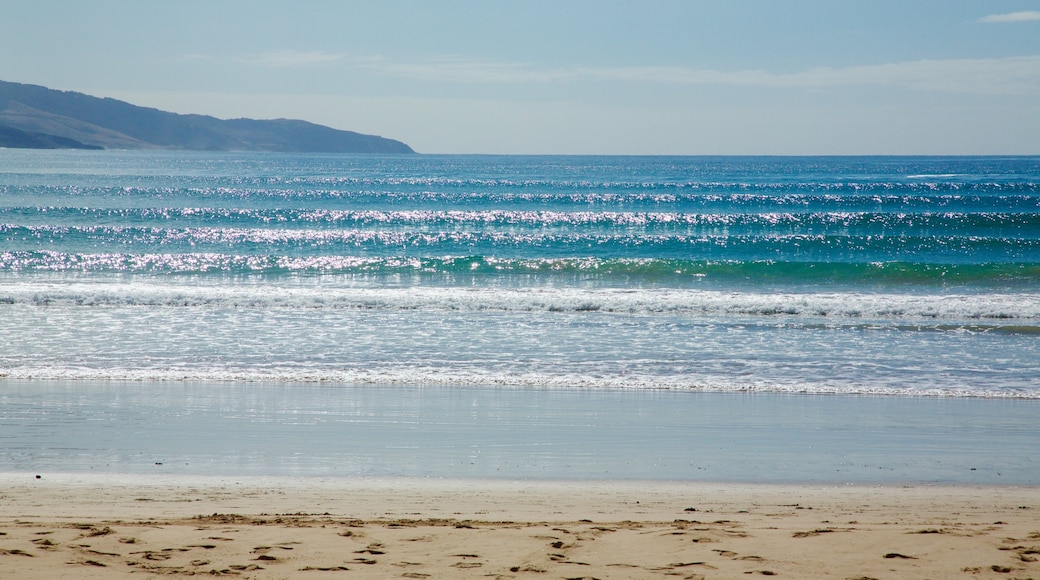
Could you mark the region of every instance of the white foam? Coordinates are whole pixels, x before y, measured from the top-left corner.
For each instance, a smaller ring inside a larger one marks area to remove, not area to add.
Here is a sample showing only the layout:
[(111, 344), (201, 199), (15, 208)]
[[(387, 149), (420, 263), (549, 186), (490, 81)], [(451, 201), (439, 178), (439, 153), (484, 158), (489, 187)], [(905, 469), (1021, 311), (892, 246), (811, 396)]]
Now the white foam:
[(960, 177), (964, 176), (966, 174), (958, 173), (926, 173), (922, 174), (914, 174), (905, 176), (908, 179), (923, 179), (927, 178), (934, 179), (944, 179)]
[(877, 292), (747, 292), (689, 289), (483, 288), (435, 287), (364, 288), (315, 284), (294, 286), (236, 284), (214, 285), (171, 284), (160, 282), (137, 282), (115, 283), (0, 280), (0, 305), (39, 305), (77, 307), (199, 307), (224, 308), (399, 310), (537, 312), (591, 312), (646, 315), (788, 317), (834, 320), (893, 321), (900, 323), (968, 323), (1035, 326), (1040, 323), (1040, 293), (952, 293), (924, 294)]
[(923, 384), (916, 387), (855, 384), (817, 384), (677, 376), (625, 374), (621, 375), (599, 375), (479, 371), (445, 368), (421, 368), (402, 366), (360, 369), (301, 369), (272, 367), (247, 370), (208, 368), (176, 369), (75, 368), (52, 366), (34, 368), (0, 369), (0, 380), (136, 382), (303, 384), (467, 387), (558, 389), (635, 390), (667, 390), (697, 392), (773, 393), (815, 395), (849, 395), (1021, 399), (1040, 400), (1040, 390), (1024, 389), (985, 389), (965, 384)]

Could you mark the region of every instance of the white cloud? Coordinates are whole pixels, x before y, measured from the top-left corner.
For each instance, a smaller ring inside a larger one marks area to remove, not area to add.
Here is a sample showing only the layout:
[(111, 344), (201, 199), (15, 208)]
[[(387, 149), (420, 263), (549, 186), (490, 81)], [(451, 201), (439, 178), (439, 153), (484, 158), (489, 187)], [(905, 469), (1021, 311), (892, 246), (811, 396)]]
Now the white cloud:
[(1031, 21), (1040, 21), (1040, 11), (1021, 11), (1010, 13), (989, 15), (979, 19), (978, 22), (983, 23), (1013, 23)]
[(274, 67), (304, 67), (331, 64), (344, 60), (345, 55), (337, 53), (330, 53), (318, 51), (307, 51), (287, 50), (235, 57), (234, 60), (255, 65)]

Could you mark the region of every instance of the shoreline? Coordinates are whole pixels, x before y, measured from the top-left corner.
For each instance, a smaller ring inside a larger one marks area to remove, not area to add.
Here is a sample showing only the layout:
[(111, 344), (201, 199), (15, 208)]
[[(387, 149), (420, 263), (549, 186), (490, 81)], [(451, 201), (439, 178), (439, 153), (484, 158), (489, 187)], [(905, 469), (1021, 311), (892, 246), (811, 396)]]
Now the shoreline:
[(714, 482), (575, 480), (508, 480), (417, 478), (151, 476), (112, 474), (54, 474), (0, 473), (0, 578), (39, 577), (111, 578), (142, 574), (207, 574), (257, 578), (321, 578), (336, 572), (360, 578), (410, 577), (725, 578), (747, 574), (823, 578), (961, 577), (1040, 577), (1040, 486), (755, 484)]
[(724, 481), (839, 484), (847, 482), (888, 483), (1040, 484), (1040, 471), (1035, 460), (1036, 403), (1004, 400), (616, 391), (406, 387), (397, 389), (360, 385), (333, 387), (318, 385), (277, 388), (200, 384), (69, 384), (4, 382), (3, 399), (8, 438), (0, 454), (0, 471), (33, 470), (37, 473), (59, 472), (258, 476), (412, 477), (534, 479)]
[(1007, 390), (991, 391), (973, 387), (910, 389), (891, 387), (815, 387), (780, 385), (731, 386), (680, 381), (664, 382), (654, 386), (632, 386), (630, 379), (620, 378), (612, 382), (603, 380), (595, 381), (579, 378), (568, 381), (551, 381), (541, 377), (514, 378), (514, 382), (504, 382), (492, 379), (482, 383), (476, 376), (458, 377), (426, 377), (418, 380), (413, 377), (388, 377), (385, 372), (371, 374), (332, 372), (295, 375), (291, 372), (263, 374), (249, 372), (224, 374), (215, 378), (204, 372), (196, 374), (180, 371), (111, 372), (97, 371), (63, 372), (49, 376), (46, 370), (35, 369), (27, 375), (0, 368), (0, 387), (4, 383), (22, 386), (30, 384), (70, 387), (76, 385), (114, 387), (153, 385), (164, 387), (179, 386), (215, 385), (228, 388), (344, 388), (373, 387), (389, 389), (471, 389), (533, 391), (560, 391), (606, 393), (685, 394), (694, 395), (862, 398), (992, 401), (1035, 403), (1040, 400), (1040, 391)]

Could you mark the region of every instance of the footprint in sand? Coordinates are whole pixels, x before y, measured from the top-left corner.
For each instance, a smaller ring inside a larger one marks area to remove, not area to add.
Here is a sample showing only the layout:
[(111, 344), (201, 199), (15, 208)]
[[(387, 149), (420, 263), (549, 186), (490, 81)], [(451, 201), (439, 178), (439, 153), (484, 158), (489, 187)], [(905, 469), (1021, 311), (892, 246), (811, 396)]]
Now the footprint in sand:
[(730, 550), (714, 549), (716, 550), (712, 550), (717, 553), (721, 556), (728, 557), (732, 558), (738, 555), (736, 552), (728, 551)]
[(681, 562), (673, 563), (669, 564), (668, 569), (682, 568), (693, 567), (697, 567), (711, 569), (717, 569), (716, 567), (702, 561), (698, 561), (694, 562)]
[(515, 566), (508, 569), (513, 573), (520, 572), (546, 573), (546, 569), (535, 566), (529, 565), (524, 566)]
[(144, 559), (152, 561), (164, 561), (169, 560), (172, 556), (168, 554), (157, 552), (148, 551), (144, 552), (134, 552), (130, 555), (136, 555), (140, 554)]
[(353, 552), (358, 554), (381, 555), (385, 554), (384, 547), (383, 543), (371, 543), (366, 548)]
[(815, 529), (813, 530), (793, 533), (792, 537), (797, 538), (802, 538), (818, 536), (822, 534), (834, 532), (836, 530), (830, 529)]
[(32, 543), (36, 544), (39, 549), (53, 551), (59, 545), (51, 540), (46, 538), (39, 538), (37, 539), (33, 539)]

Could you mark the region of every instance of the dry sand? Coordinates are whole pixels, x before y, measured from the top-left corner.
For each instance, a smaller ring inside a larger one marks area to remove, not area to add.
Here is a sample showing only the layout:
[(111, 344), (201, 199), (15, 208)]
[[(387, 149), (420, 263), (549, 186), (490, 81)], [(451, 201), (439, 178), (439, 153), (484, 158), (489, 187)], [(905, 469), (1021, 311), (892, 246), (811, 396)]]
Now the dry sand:
[(415, 479), (187, 478), (110, 475), (0, 474), (0, 578), (102, 578), (203, 575), (249, 578), (602, 578), (741, 578), (772, 575), (793, 578), (1040, 578), (1040, 487), (900, 486), (766, 486), (742, 484), (635, 482), (535, 482)]

